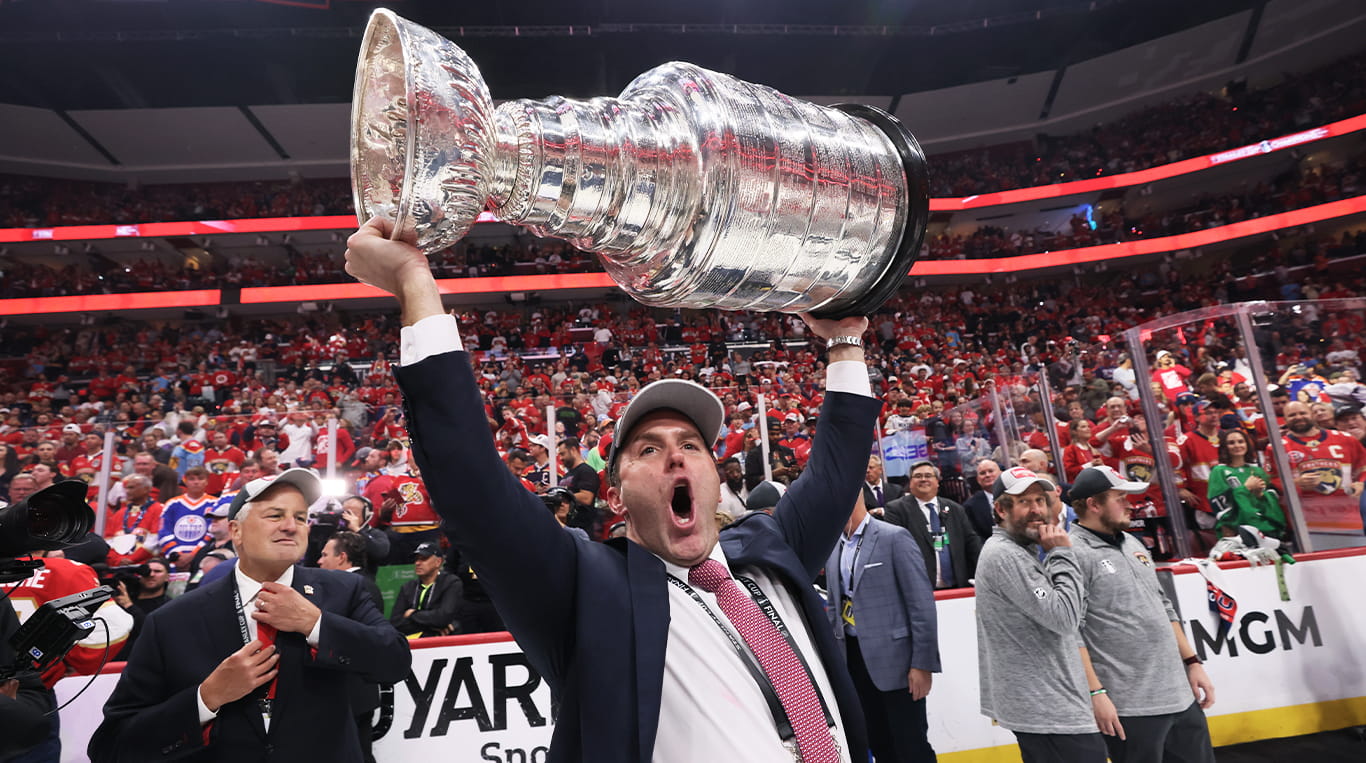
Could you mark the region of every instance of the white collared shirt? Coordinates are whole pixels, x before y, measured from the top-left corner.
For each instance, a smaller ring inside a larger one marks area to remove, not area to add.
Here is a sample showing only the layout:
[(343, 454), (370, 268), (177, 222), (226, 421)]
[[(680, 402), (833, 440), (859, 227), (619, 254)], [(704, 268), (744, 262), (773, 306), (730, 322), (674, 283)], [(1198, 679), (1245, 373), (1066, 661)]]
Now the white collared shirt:
[[(681, 763), (685, 761), (727, 761), (743, 759), (747, 763), (792, 763), (792, 753), (783, 746), (764, 695), (730, 641), (691, 596), (670, 583), (668, 587), (670, 618), (659, 718), (652, 763)], [(754, 581), (773, 604), (814, 675), (817, 689), (833, 715), (843, 763), (850, 763), (847, 740), (833, 690), (799, 605), (778, 580), (763, 569), (743, 568), (736, 572)], [(722, 611), (714, 595), (695, 587), (697, 595), (737, 639), (743, 640)], [(667, 573), (687, 583), (688, 569), (664, 562)], [(731, 569), (719, 543), (712, 550), (710, 558)]]
[[(943, 507), (936, 497), (928, 502), (916, 499), (925, 518), (927, 531), (933, 537), (933, 524), (931, 503), (934, 507), (933, 511), (942, 511)], [(939, 553), (932, 551), (931, 556), (935, 571), (934, 587), (937, 589), (945, 587), (945, 583), (942, 577)], [(941, 522), (941, 533), (945, 531)]]
[[(263, 585), (241, 571), (240, 564), (234, 566), (233, 573), (239, 595), (243, 604), (243, 614), (246, 619), (247, 629), (252, 640), (257, 639), (257, 621), (250, 616), (256, 611), (256, 599)], [(202, 696), (202, 683), (196, 694), (199, 720), (202, 726), (217, 717), (218, 712), (209, 710)], [(322, 619), (321, 615), (306, 638), (308, 645), (316, 648), (319, 642)], [(275, 582), (286, 587), (291, 587), (295, 568), (291, 564)]]

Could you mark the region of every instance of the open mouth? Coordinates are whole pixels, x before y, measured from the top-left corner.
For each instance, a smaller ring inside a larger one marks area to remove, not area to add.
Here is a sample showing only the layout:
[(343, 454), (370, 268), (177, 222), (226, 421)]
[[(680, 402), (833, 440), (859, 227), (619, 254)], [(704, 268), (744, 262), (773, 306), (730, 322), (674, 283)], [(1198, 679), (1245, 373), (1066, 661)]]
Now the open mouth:
[(674, 488), (671, 500), (671, 508), (677, 524), (686, 525), (692, 521), (694, 513), (692, 497), (690, 486), (686, 483), (681, 483)]

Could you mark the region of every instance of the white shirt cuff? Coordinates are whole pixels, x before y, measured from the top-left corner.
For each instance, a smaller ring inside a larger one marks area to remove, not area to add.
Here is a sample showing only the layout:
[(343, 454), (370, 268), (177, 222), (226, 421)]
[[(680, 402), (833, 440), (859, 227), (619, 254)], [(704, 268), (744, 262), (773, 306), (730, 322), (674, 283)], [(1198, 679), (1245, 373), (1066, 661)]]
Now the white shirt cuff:
[(873, 397), (866, 363), (855, 360), (830, 362), (826, 370), (826, 391), (831, 392), (845, 392), (869, 397)]
[(463, 346), (456, 321), (453, 315), (444, 313), (423, 318), (410, 326), (403, 326), (400, 333), (400, 366), (406, 366), (415, 364), (431, 356), (448, 352), (462, 350)]
[(312, 647), (317, 648), (319, 642), (322, 619), (321, 612), (315, 624), (306, 637), (307, 644)]
[(214, 711), (209, 710), (202, 696), (202, 683), (195, 692), (196, 700), (198, 711), (198, 719), (201, 725), (206, 724), (215, 719), (218, 713)]

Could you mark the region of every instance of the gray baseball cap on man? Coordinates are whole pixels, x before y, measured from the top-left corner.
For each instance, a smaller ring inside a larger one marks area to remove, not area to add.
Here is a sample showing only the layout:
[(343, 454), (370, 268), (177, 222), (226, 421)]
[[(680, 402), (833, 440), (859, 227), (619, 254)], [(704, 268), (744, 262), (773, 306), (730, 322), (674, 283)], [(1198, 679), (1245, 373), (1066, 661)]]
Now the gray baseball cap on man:
[(295, 467), (276, 475), (267, 475), (246, 483), (233, 499), (227, 515), (229, 519), (235, 519), (242, 508), (248, 503), (258, 498), (268, 489), (279, 484), (287, 484), (299, 489), (303, 495), (306, 505), (311, 506), (321, 497), (322, 487), (320, 478), (311, 470)]
[(617, 422), (608, 459), (608, 472), (613, 469), (622, 444), (641, 419), (658, 410), (674, 410), (686, 417), (695, 425), (710, 449), (725, 423), (724, 407), (715, 394), (700, 385), (690, 381), (675, 379), (666, 379), (651, 383), (642, 388), (630, 402)]

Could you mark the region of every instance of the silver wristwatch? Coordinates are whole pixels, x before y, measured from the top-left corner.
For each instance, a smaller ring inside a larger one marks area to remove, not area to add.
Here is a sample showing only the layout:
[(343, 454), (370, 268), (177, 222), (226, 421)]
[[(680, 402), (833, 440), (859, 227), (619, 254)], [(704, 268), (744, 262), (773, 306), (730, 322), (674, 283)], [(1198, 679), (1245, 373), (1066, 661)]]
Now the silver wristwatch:
[(827, 349), (831, 349), (839, 345), (849, 345), (861, 348), (865, 346), (861, 337), (846, 335), (832, 337), (826, 341), (826, 345)]

